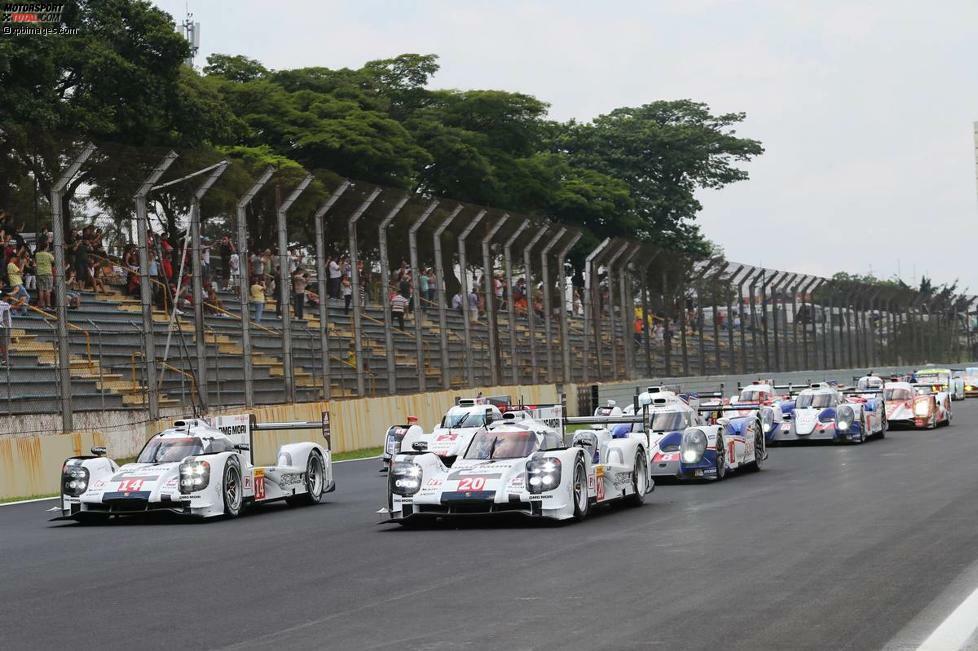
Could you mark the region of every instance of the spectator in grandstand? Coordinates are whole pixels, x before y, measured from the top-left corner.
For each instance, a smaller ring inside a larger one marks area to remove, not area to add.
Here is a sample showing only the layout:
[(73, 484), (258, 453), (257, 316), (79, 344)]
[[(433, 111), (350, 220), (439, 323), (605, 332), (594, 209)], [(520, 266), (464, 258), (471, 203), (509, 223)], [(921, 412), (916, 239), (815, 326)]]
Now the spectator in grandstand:
[(432, 267), (427, 269), (428, 283), (428, 296), (427, 296), (429, 303), (434, 303), (436, 300), (436, 295), (439, 284)]
[(16, 225), (13, 215), (0, 209), (0, 230), (7, 236), (14, 240), (17, 249), (24, 248), (26, 244), (19, 231), (23, 230), (24, 224)]
[(48, 244), (45, 238), (39, 241), (37, 251), (35, 254), (35, 266), (37, 277), (38, 297), (37, 306), (41, 309), (48, 310), (52, 308), (51, 293), (53, 286), (54, 257), (48, 250)]
[(339, 299), (340, 295), (340, 287), (343, 274), (339, 260), (333, 257), (329, 257), (326, 264), (328, 277), (327, 284), (327, 290), (329, 298), (335, 299)]
[(13, 306), (19, 315), (26, 315), (28, 311), (27, 306), (31, 298), (23, 285), (22, 269), (25, 265), (26, 251), (22, 251), (21, 254), (10, 260), (7, 265), (7, 274), (10, 287), (9, 295), (14, 299)]
[[(429, 290), (429, 277), (427, 274), (427, 269), (419, 273), (417, 288), (420, 297), (425, 300), (428, 300)], [(426, 310), (426, 307), (422, 302), (422, 310)]]
[(249, 259), (249, 278), (264, 278), (264, 260), (260, 252), (254, 250)]
[(396, 319), (398, 323), (398, 327), (402, 330), (404, 330), (404, 323), (405, 313), (407, 310), (410, 303), (408, 298), (402, 293), (396, 293), (390, 301), (391, 307), (391, 313), (394, 319)]
[(229, 290), (233, 287), (237, 287), (240, 281), (240, 259), (239, 254), (235, 251), (233, 251), (228, 258), (225, 274), (226, 281), (224, 285), (225, 289)]
[(254, 320), (257, 324), (261, 322), (265, 305), (265, 289), (264, 280), (256, 276), (252, 281), (250, 288), (250, 301), (253, 308)]
[(495, 304), (496, 309), (500, 309), (504, 304), (504, 284), (499, 274), (493, 276), (493, 288)]
[(480, 300), (478, 294), (474, 288), (470, 288), (468, 295), (469, 316), (470, 320), (474, 322), (478, 320), (479, 314), (479, 306)]
[(348, 313), (352, 302), (353, 292), (352, 284), (349, 275), (343, 275), (341, 279), (341, 291), (344, 302), (344, 314)]
[[(229, 237), (230, 236), (224, 235), (217, 246), (218, 257), (221, 259), (221, 275), (222, 287), (229, 288), (236, 282), (232, 278), (233, 274), (231, 258), (237, 256), (235, 248)], [(240, 266), (240, 260), (236, 263)]]
[(104, 282), (104, 266), (98, 262), (95, 256), (90, 256), (88, 274), (91, 281), (91, 286), (96, 295), (100, 293), (106, 293), (106, 290)]
[(213, 284), (208, 285), (206, 298), (203, 304), (203, 307), (206, 314), (222, 317), (226, 316), (222, 301), (218, 295), (215, 286)]
[(83, 287), (88, 284), (88, 264), (90, 251), (88, 241), (84, 238), (80, 232), (76, 232), (73, 243), (68, 245), (73, 257), (73, 266), (77, 280)]
[(452, 299), (452, 309), (457, 310), (459, 314), (463, 314), (463, 300), (460, 292), (457, 292)]
[(304, 319), (304, 310), (306, 295), (306, 287), (308, 283), (308, 276), (301, 268), (297, 268), (292, 276), (292, 299), (294, 307), (294, 314), (297, 319)]

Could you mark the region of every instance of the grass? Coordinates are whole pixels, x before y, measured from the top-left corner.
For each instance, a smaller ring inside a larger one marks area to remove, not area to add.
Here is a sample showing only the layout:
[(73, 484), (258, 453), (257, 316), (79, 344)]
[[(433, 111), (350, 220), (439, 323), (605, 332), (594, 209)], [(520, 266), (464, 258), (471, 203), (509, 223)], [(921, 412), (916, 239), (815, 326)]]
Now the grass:
[(333, 453), (332, 458), (333, 461), (341, 461), (366, 458), (378, 456), (382, 454), (384, 448), (381, 446), (342, 452)]

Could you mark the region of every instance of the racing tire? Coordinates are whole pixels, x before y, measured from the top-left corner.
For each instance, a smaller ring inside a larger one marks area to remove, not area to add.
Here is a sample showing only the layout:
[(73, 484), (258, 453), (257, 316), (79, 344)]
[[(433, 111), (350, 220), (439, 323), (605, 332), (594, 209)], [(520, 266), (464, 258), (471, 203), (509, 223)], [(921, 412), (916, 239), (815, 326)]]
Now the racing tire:
[(643, 451), (639, 449), (635, 461), (632, 481), (634, 493), (626, 497), (624, 501), (629, 506), (636, 507), (641, 506), (644, 502), (646, 493), (648, 489), (648, 474), (647, 463)]
[(314, 505), (322, 502), (325, 491), (325, 467), (321, 454), (316, 450), (312, 450), (307, 461), (305, 482), (306, 492), (286, 498), (286, 502), (291, 506)]
[(583, 521), (588, 515), (590, 508), (590, 500), (588, 494), (588, 483), (586, 469), (583, 461), (579, 457), (575, 464), (572, 485), (572, 494), (574, 502), (574, 519), (578, 521)]
[(225, 465), (222, 475), (222, 497), (224, 505), (224, 514), (229, 519), (237, 518), (241, 513), (243, 502), (243, 496), (241, 474), (240, 468), (238, 462), (233, 459), (229, 459)]
[(722, 481), (726, 475), (726, 451), (722, 437), (718, 436), (717, 437), (715, 445), (716, 451), (716, 472), (715, 481)]
[(880, 431), (877, 435), (879, 439), (885, 439), (886, 433), (889, 428), (889, 424), (885, 412), (884, 408), (881, 418), (881, 426)]
[(765, 438), (763, 433), (759, 428), (755, 436), (755, 449), (754, 453), (755, 459), (748, 467), (749, 471), (754, 472), (759, 472), (763, 467), (763, 463), (766, 456)]

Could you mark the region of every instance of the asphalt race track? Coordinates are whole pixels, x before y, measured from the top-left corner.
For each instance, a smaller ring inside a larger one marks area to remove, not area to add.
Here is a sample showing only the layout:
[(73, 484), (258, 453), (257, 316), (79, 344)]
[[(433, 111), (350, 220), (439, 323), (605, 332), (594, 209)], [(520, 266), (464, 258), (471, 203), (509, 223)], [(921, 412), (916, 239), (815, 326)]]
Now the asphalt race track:
[(915, 648), (978, 584), (978, 399), (955, 404), (955, 424), (935, 431), (896, 431), (862, 446), (775, 447), (763, 473), (734, 475), (720, 484), (659, 485), (643, 507), (606, 509), (582, 524), (537, 527), (512, 519), (412, 531), (378, 524), (385, 484), (376, 460), (337, 464), (338, 490), (327, 505), (305, 508), (267, 507), (233, 521), (186, 523), (167, 518), (90, 527), (48, 521), (53, 501), (0, 507), (0, 648), (164, 648), (499, 649), (656, 648), (829, 649)]

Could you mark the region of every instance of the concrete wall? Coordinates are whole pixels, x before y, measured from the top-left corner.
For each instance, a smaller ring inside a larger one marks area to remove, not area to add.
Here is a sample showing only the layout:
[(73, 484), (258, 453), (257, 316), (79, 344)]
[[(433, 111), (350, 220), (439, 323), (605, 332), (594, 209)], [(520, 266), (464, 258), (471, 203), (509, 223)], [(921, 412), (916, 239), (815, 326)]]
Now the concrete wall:
[[(147, 421), (143, 411), (91, 412), (87, 424), (90, 429), (70, 434), (39, 433), (45, 431), (56, 431), (59, 424), (48, 423), (50, 416), (17, 417), (15, 426), (22, 434), (0, 435), (0, 499), (58, 493), (61, 466), (64, 460), (72, 455), (87, 454), (92, 446), (106, 446), (113, 458), (131, 457), (138, 453), (147, 439), (186, 414), (174, 414), (156, 421)], [(559, 399), (556, 385), (487, 387), (464, 392), (455, 390), (410, 395), (258, 407), (250, 410), (239, 409), (213, 413), (254, 413), (260, 422), (319, 421), (323, 410), (328, 409), (331, 417), (333, 450), (337, 452), (380, 446), (389, 425), (405, 422), (407, 415), (416, 415), (425, 429), (429, 429), (454, 402), (455, 396), (486, 395), (508, 395), (517, 400), (520, 396), (528, 403), (552, 403)], [(254, 452), (258, 461), (271, 463), (278, 446), (286, 442), (307, 440), (320, 434), (309, 430), (256, 432)]]

